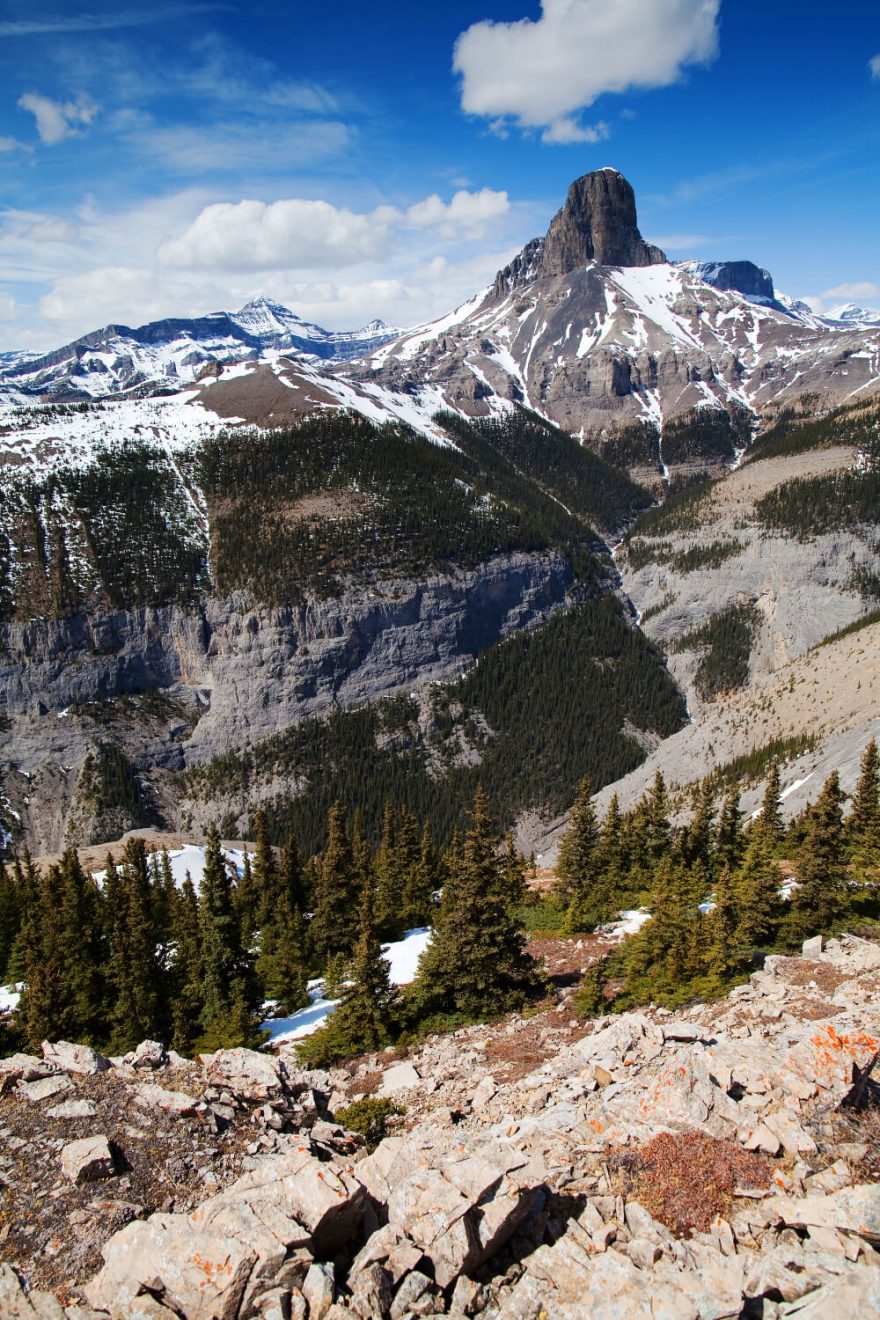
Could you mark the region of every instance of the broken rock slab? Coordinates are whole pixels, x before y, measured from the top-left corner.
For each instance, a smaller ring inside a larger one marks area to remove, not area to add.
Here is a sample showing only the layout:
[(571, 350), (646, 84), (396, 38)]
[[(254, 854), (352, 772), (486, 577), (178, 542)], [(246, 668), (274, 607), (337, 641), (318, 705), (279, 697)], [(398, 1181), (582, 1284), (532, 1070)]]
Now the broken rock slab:
[(78, 1184), (112, 1177), (115, 1173), (115, 1163), (112, 1150), (106, 1136), (98, 1135), (73, 1141), (64, 1146), (61, 1153), (61, 1165), (63, 1174), (73, 1183)]
[(188, 1216), (156, 1213), (146, 1220), (134, 1220), (110, 1238), (103, 1248), (104, 1267), (82, 1290), (94, 1309), (107, 1312), (112, 1320), (126, 1320), (140, 1295), (150, 1293), (176, 1314), (191, 1320), (229, 1320), (236, 1316), (256, 1258), (255, 1253), (243, 1242), (194, 1227)]
[(133, 1097), (136, 1104), (145, 1109), (158, 1109), (170, 1114), (184, 1117), (196, 1114), (200, 1103), (197, 1099), (185, 1093), (166, 1089), (156, 1083), (145, 1083), (137, 1086)]
[(377, 1093), (381, 1097), (390, 1097), (419, 1085), (421, 1081), (421, 1077), (415, 1067), (410, 1062), (402, 1062), (391, 1067), (385, 1071), (382, 1083)]
[(53, 1043), (44, 1040), (42, 1047), (44, 1059), (57, 1070), (74, 1074), (91, 1075), (109, 1069), (111, 1065), (109, 1060), (99, 1052), (88, 1046), (64, 1041)]
[(263, 1102), (281, 1097), (287, 1092), (287, 1070), (280, 1058), (244, 1048), (220, 1050), (206, 1059), (206, 1082), (208, 1086), (226, 1090), (242, 1101)]
[(36, 1104), (63, 1094), (74, 1089), (73, 1084), (66, 1075), (58, 1073), (50, 1076), (27, 1082), (20, 1082), (17, 1089), (17, 1093), (30, 1102)]
[(46, 1117), (54, 1119), (65, 1120), (89, 1118), (97, 1115), (97, 1108), (91, 1101), (84, 1099), (71, 1099), (63, 1102), (46, 1110)]

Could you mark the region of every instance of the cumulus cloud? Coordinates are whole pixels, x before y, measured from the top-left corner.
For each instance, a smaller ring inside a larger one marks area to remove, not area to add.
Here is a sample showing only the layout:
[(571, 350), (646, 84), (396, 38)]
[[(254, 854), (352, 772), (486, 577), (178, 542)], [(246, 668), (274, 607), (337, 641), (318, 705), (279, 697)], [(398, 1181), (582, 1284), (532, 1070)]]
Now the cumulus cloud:
[(497, 121), (512, 118), (522, 127), (549, 127), (549, 143), (589, 139), (565, 138), (577, 125), (571, 117), (604, 93), (664, 86), (677, 81), (686, 65), (710, 61), (717, 52), (719, 0), (613, 0), (542, 0), (542, 17), (511, 22), (480, 21), (464, 31), (455, 44), (453, 68), (461, 77), (461, 107), (468, 113)]
[(510, 208), (507, 194), (484, 188), (475, 194), (459, 190), (448, 204), (435, 194), (402, 211), (386, 205), (367, 213), (357, 213), (319, 200), (285, 199), (270, 203), (250, 199), (235, 203), (214, 203), (204, 208), (183, 233), (160, 244), (158, 255), (162, 264), (176, 268), (254, 270), (338, 269), (384, 258), (394, 245), (396, 229), (437, 229), (443, 237), (476, 237)]
[[(110, 322), (132, 323), (168, 314), (169, 295), (154, 271), (122, 266), (104, 266), (87, 271), (61, 277), (40, 301), (39, 308), (41, 315), (51, 321), (69, 323), (82, 319), (83, 308), (87, 308), (89, 318), (94, 328)], [(180, 291), (175, 291), (175, 296), (180, 296)]]
[(880, 284), (872, 281), (855, 281), (843, 283), (825, 290), (821, 294), (805, 297), (804, 300), (818, 315), (834, 312), (847, 304), (853, 303), (865, 306), (880, 306)]
[(869, 68), (873, 79), (880, 80), (880, 54), (873, 56), (869, 61)]
[(83, 96), (74, 101), (60, 102), (34, 92), (25, 92), (16, 103), (20, 108), (33, 114), (40, 139), (46, 145), (55, 145), (67, 138), (76, 135), (82, 126), (91, 125), (99, 108), (87, 97)]
[(71, 221), (57, 217), (48, 216), (39, 218), (22, 230), (21, 237), (40, 243), (69, 243), (75, 241), (78, 235), (78, 229)]
[(610, 126), (603, 120), (594, 125), (582, 126), (575, 118), (563, 116), (552, 123), (542, 134), (542, 141), (547, 144), (560, 145), (569, 145), (581, 143), (590, 143), (594, 144), (607, 139), (610, 135)]

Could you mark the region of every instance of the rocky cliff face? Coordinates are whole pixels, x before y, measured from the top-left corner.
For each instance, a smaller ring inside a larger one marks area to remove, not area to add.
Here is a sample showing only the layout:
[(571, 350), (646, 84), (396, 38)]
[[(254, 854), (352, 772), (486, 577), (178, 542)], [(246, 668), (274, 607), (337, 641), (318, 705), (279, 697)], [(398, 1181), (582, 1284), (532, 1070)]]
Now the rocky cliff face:
[[(358, 586), (333, 599), (308, 598), (298, 606), (279, 609), (251, 608), (245, 600), (208, 598), (198, 608), (164, 607), (5, 626), (0, 631), (0, 684), (8, 722), (0, 762), (8, 796), (33, 849), (55, 852), (67, 837), (71, 808), (81, 832), (86, 805), (77, 801), (76, 785), (84, 756), (110, 735), (120, 743), (137, 772), (153, 783), (154, 815), (173, 825), (176, 800), (166, 776), (230, 748), (256, 741), (327, 709), (360, 704), (427, 681), (454, 677), (482, 650), (513, 630), (538, 625), (563, 604), (574, 574), (561, 553), (501, 555), (474, 570), (434, 576), (420, 582), (398, 579)], [(151, 692), (165, 699), (164, 706), (144, 700)]]
[(601, 265), (642, 267), (666, 262), (665, 254), (658, 248), (645, 242), (638, 229), (634, 191), (628, 181), (614, 169), (604, 169), (583, 176), (572, 183), (564, 205), (553, 219), (545, 238), (533, 241), (513, 264), (497, 274), (494, 295), (502, 296), (514, 288), (533, 279), (567, 275), (593, 262)]

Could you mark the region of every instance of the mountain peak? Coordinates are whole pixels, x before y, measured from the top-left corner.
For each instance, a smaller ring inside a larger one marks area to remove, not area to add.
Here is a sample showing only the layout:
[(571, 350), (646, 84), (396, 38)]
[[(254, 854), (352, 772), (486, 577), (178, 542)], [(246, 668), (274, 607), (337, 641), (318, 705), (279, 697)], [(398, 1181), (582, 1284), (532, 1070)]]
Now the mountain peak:
[(639, 267), (665, 263), (667, 259), (663, 252), (643, 239), (638, 228), (634, 191), (631, 185), (615, 168), (605, 167), (577, 178), (569, 188), (565, 203), (554, 217), (544, 238), (532, 240), (512, 263), (496, 277), (495, 294), (503, 295), (511, 288), (533, 279), (562, 276), (594, 262), (601, 265)]
[(602, 265), (642, 267), (666, 262), (665, 253), (644, 241), (638, 229), (634, 189), (618, 171), (606, 167), (578, 178), (570, 186), (565, 203), (552, 221), (543, 245), (541, 272), (544, 276), (563, 275), (592, 261)]

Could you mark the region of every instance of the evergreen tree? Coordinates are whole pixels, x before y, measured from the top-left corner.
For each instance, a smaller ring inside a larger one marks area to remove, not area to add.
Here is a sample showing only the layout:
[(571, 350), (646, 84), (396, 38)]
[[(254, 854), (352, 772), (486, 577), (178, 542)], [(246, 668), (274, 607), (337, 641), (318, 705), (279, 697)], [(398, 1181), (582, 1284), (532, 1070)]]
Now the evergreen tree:
[(742, 829), (742, 814), (739, 804), (739, 790), (735, 787), (731, 787), (723, 801), (719, 816), (716, 833), (714, 863), (717, 869), (727, 867), (734, 873), (738, 870), (743, 860), (745, 845)]
[(59, 863), (48, 867), (44, 876), (34, 875), (26, 884), (30, 890), (21, 934), (20, 955), (25, 986), (19, 1005), (19, 1015), (28, 1048), (37, 1049), (43, 1039), (69, 1039), (97, 1045), (103, 1044), (106, 1036), (106, 996), (101, 971), (105, 961), (99, 892), (91, 877), (84, 874), (75, 850), (67, 850)]
[(688, 827), (682, 831), (679, 849), (680, 854), (686, 866), (691, 867), (699, 864), (707, 873), (712, 865), (714, 842), (713, 834), (714, 806), (714, 794), (710, 781), (705, 780), (701, 786), (694, 813)]
[(647, 837), (646, 841), (647, 857), (652, 868), (657, 866), (668, 856), (671, 845), (672, 831), (668, 816), (668, 796), (664, 778), (658, 769), (646, 803)]
[(377, 928), (384, 939), (394, 939), (401, 931), (402, 879), (398, 866), (396, 842), (396, 814), (392, 801), (386, 800), (383, 812), (383, 825), (381, 838), (374, 861), (375, 889), (375, 917)]
[(741, 960), (738, 950), (737, 935), (740, 921), (737, 898), (737, 889), (729, 866), (725, 865), (718, 876), (714, 893), (715, 906), (709, 915), (709, 943), (708, 958), (710, 970), (718, 981), (722, 984), (740, 968)]
[(343, 990), (341, 1000), (324, 1027), (306, 1039), (300, 1047), (300, 1057), (313, 1066), (326, 1066), (341, 1059), (383, 1047), (391, 1037), (396, 1024), (397, 995), (389, 980), (390, 964), (384, 958), (374, 919), (372, 886), (369, 877), (362, 890), (358, 937), (350, 966), (349, 979)]
[(526, 859), (516, 849), (512, 832), (508, 832), (505, 839), (505, 846), (501, 861), (500, 871), (502, 883), (501, 893), (507, 904), (513, 917), (516, 919), (527, 900), (528, 892), (525, 875)]
[(259, 917), (260, 929), (256, 973), (265, 997), (276, 1001), (285, 1012), (290, 1013), (308, 1004), (305, 947), (305, 925), (299, 904), (303, 893), (302, 866), (295, 843), (291, 837), (285, 846), (281, 867), (273, 867), (267, 878), (268, 887), (263, 892)]
[(430, 826), (426, 821), (422, 831), (417, 862), (409, 871), (405, 879), (402, 901), (404, 930), (424, 927), (431, 924), (434, 913), (433, 895), (443, 884), (441, 862), (433, 841)]
[(806, 840), (799, 859), (798, 884), (792, 895), (790, 926), (793, 936), (803, 938), (827, 931), (847, 913), (850, 906), (847, 875), (843, 860), (844, 829), (842, 811), (843, 795), (836, 770), (826, 780), (821, 795), (812, 808)]
[(353, 948), (357, 933), (358, 919), (358, 879), (342, 806), (338, 801), (330, 809), (327, 828), (327, 844), (317, 869), (314, 915), (311, 926), (312, 944), (318, 964), (322, 967), (336, 954), (349, 955)]
[(414, 1000), (425, 1012), (456, 1012), (472, 1017), (486, 1017), (520, 1005), (540, 984), (536, 965), (525, 949), (523, 939), (504, 899), (500, 895), (498, 844), (489, 816), (484, 792), (477, 790), (470, 827), (459, 855), (452, 858), (436, 921), (434, 937), (421, 958), (413, 991)]
[(769, 768), (760, 813), (756, 820), (754, 828), (764, 834), (775, 851), (785, 835), (781, 811), (780, 771), (778, 763), (773, 762)]
[(259, 1003), (259, 995), (249, 957), (243, 943), (234, 901), (231, 880), (222, 853), (218, 830), (213, 826), (207, 832), (204, 869), (199, 900), (199, 942), (203, 1005), (200, 1021), (203, 1031), (200, 1043), (204, 1049), (263, 1043), (256, 1013)]
[(9, 870), (0, 860), (0, 984), (6, 984), (14, 946), (21, 924), (22, 915), (20, 894), (14, 870)]
[(744, 860), (736, 878), (736, 903), (738, 915), (735, 937), (736, 944), (742, 948), (760, 947), (772, 942), (777, 934), (783, 911), (780, 895), (780, 870), (773, 857), (772, 833), (759, 829), (752, 832)]
[(171, 967), (172, 1005), (172, 1047), (185, 1056), (189, 1056), (200, 1033), (200, 1018), (204, 1006), (201, 985), (201, 965), (199, 941), (199, 918), (198, 901), (191, 877), (188, 871), (172, 914), (171, 940), (173, 948)]
[(862, 756), (859, 776), (852, 799), (852, 808), (846, 824), (846, 837), (852, 857), (860, 869), (880, 866), (880, 757), (876, 740), (872, 739), (867, 745)]
[(596, 881), (596, 853), (599, 840), (599, 828), (592, 800), (592, 786), (588, 777), (579, 782), (576, 798), (571, 810), (567, 827), (560, 842), (556, 870), (557, 877), (556, 892), (559, 899), (568, 908), (576, 899), (582, 908), (588, 904)]
[(154, 897), (146, 848), (143, 839), (134, 838), (127, 841), (120, 871), (106, 872), (109, 954), (108, 978), (113, 1000), (111, 1046), (116, 1052), (126, 1052), (143, 1040), (156, 1035), (166, 1036), (167, 1021), (159, 991), (165, 977), (157, 955), (158, 938), (154, 919)]

